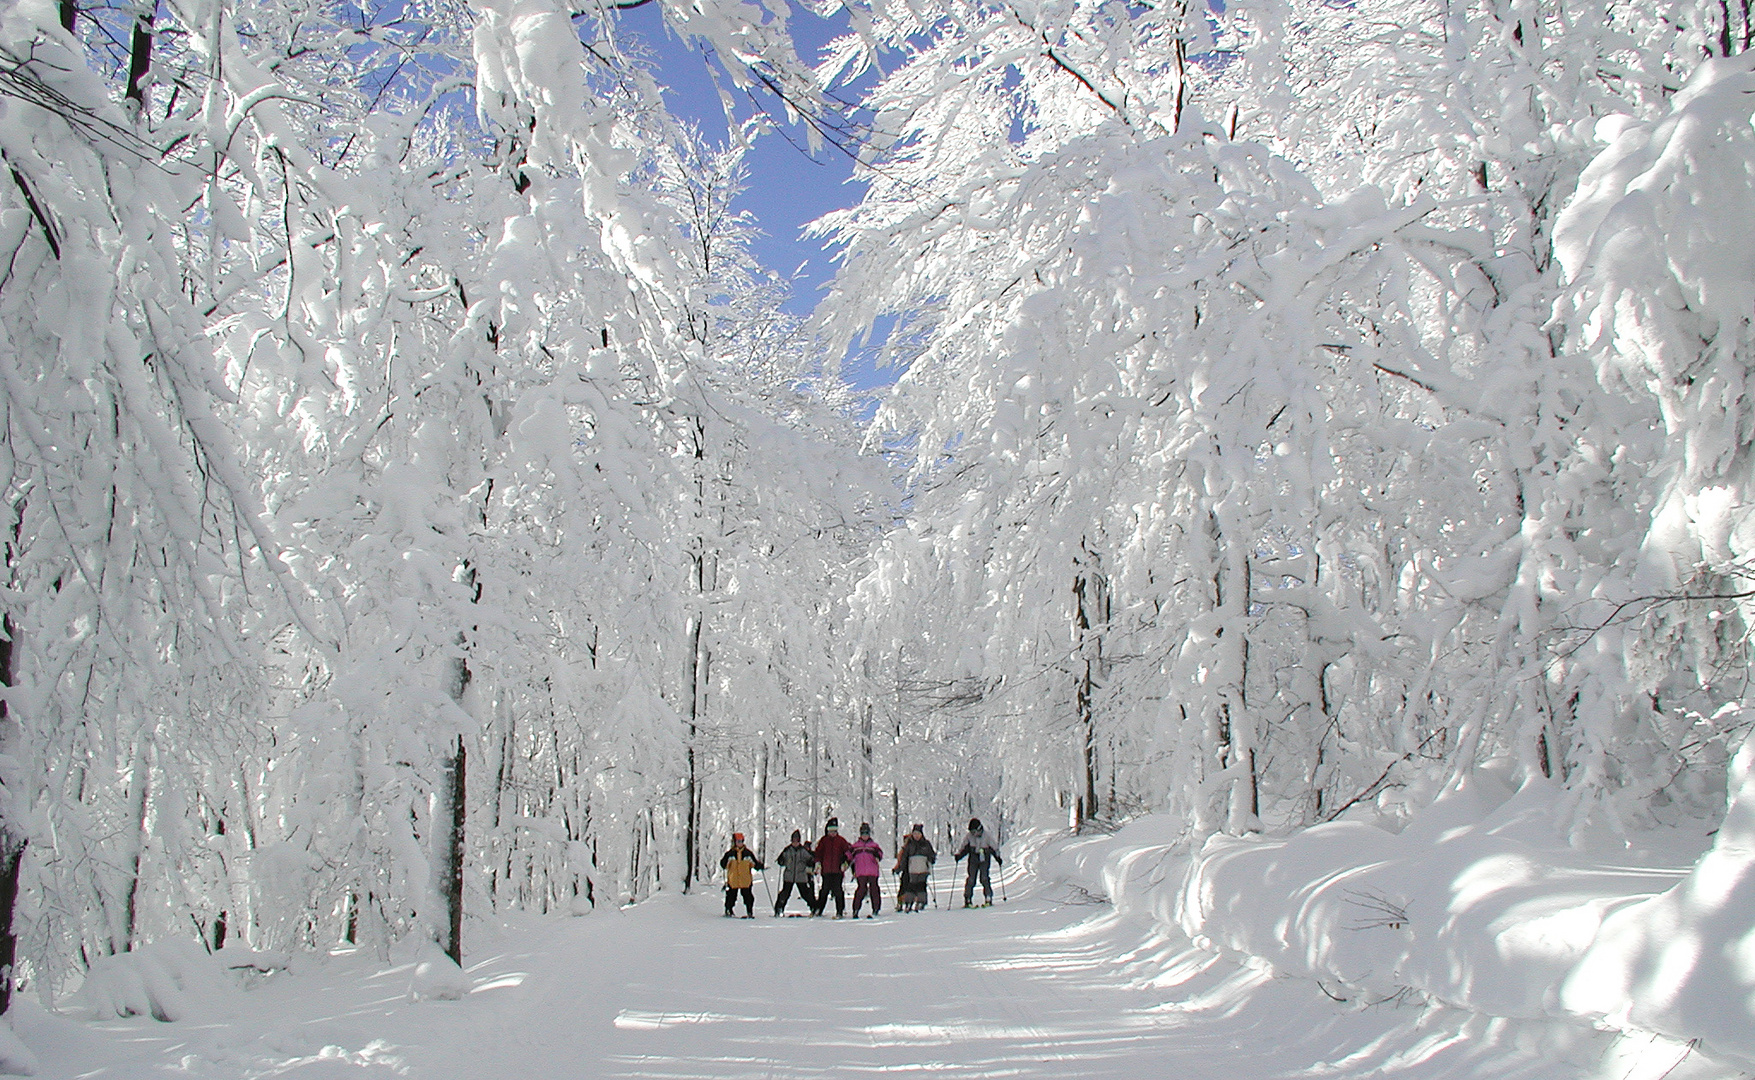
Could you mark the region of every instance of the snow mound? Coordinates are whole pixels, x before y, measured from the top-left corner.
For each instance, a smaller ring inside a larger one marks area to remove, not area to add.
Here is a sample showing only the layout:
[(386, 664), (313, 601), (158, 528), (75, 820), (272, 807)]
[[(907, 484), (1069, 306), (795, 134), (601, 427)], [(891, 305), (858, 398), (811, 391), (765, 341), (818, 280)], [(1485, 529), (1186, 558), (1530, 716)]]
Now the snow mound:
[(1507, 1019), (1563, 1018), (1618, 1029), (1650, 1032), (1755, 1064), (1755, 741), (1752, 737), (1734, 758), (1727, 816), (1710, 849), (1690, 868), (1700, 834), (1672, 838), (1681, 855), (1660, 866), (1582, 851), (1557, 832), (1562, 791), (1542, 780), (1512, 791), (1491, 774), (1477, 774), (1450, 789), (1398, 833), (1361, 821), (1336, 821), (1282, 837), (1214, 836), (1193, 856), (1176, 854), (1181, 823), (1149, 817), (1111, 837), (1076, 838), (1043, 855), (1044, 876), (1179, 931), (1208, 950), (1257, 958), (1281, 972), (1317, 980), (1336, 999), (1368, 1003), (1413, 998)]
[(1560, 791), (1548, 783), (1532, 782), (1512, 795), (1489, 776), (1478, 775), (1448, 792), (1398, 834), (1361, 822), (1332, 822), (1280, 839), (1214, 837), (1190, 867), (1173, 909), (1175, 921), (1192, 937), (1267, 960), (1280, 970), (1335, 982), (1372, 997), (1387, 998), (1414, 992), (1433, 1000), (1494, 1016), (1534, 1019), (1557, 1012), (1559, 986), (1589, 948), (1608, 912), (1675, 880), (1646, 868), (1609, 868), (1572, 849), (1553, 830)]
[(1746, 741), (1731, 762), (1728, 812), (1711, 848), (1684, 879), (1666, 892), (1619, 909), (1606, 919), (1591, 948), (1563, 986), (1561, 1000), (1569, 1011), (1597, 1016), (1613, 1027), (1629, 1026), (1702, 1039), (1714, 1047), (1755, 1063), (1755, 736)]
[(35, 1076), (39, 1069), (38, 1059), (24, 1044), (18, 1037), (8, 1022), (0, 1021), (0, 1075)]
[(415, 967), (408, 993), (409, 1001), (438, 1000), (459, 1000), (469, 993), (473, 982), (451, 958), (435, 945), (431, 945), (422, 955)]
[(169, 1022), (188, 1018), (229, 991), (224, 967), (198, 944), (172, 941), (144, 945), (133, 951), (100, 958), (90, 968), (81, 987), (64, 1003), (71, 1012), (97, 1020), (140, 1015)]

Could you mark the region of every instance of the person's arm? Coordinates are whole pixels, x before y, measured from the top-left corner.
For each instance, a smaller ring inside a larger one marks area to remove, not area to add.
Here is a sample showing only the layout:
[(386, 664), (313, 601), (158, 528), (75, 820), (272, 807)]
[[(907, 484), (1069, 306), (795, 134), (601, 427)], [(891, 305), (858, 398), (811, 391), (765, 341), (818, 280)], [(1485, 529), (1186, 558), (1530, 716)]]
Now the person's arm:
[(733, 852), (729, 850), (723, 854), (720, 860), (720, 865), (722, 869), (726, 868), (732, 856)]

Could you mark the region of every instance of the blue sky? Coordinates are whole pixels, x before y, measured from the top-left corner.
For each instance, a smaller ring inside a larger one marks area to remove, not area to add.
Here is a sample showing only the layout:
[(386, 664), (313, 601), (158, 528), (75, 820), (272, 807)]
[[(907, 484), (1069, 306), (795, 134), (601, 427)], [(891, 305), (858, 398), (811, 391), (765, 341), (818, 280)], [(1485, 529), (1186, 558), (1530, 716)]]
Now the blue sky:
[[(749, 183), (738, 205), (754, 214), (764, 234), (755, 245), (755, 253), (763, 264), (794, 281), (790, 310), (806, 314), (817, 302), (820, 287), (833, 276), (830, 254), (801, 235), (802, 226), (824, 213), (856, 202), (863, 188), (849, 182), (853, 161), (843, 152), (827, 145), (811, 156), (802, 126), (787, 127), (778, 100), (763, 95), (763, 103), (783, 128), (758, 139), (747, 159)], [(663, 28), (657, 3), (618, 13), (620, 33), (637, 33), (658, 56), (658, 76), (674, 113), (696, 123), (711, 141), (724, 141), (728, 129), (720, 99), (708, 73), (709, 60)], [(795, 7), (789, 25), (805, 60), (815, 62), (817, 51), (846, 25), (836, 24)], [(755, 106), (746, 100), (739, 103), (739, 119), (754, 113)]]

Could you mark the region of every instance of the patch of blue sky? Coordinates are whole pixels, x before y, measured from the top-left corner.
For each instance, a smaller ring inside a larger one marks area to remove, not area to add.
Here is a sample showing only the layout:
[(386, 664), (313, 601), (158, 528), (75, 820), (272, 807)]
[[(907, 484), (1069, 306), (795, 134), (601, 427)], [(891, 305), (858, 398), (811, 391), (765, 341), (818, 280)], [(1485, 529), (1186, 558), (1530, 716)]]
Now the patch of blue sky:
[[(656, 3), (617, 11), (617, 33), (627, 45), (631, 36), (648, 52), (671, 113), (695, 125), (710, 142), (726, 142), (752, 118), (768, 117), (768, 131), (756, 138), (746, 154), (747, 185), (733, 205), (752, 214), (760, 230), (751, 247), (758, 260), (790, 283), (786, 309), (803, 317), (815, 308), (835, 273), (835, 251), (824, 239), (806, 236), (805, 227), (822, 215), (856, 205), (865, 190), (856, 173), (856, 156), (863, 146), (862, 116), (850, 108), (840, 118), (814, 117), (818, 139), (812, 140), (811, 118), (789, 114), (783, 100), (764, 88), (736, 91), (722, 73), (716, 81), (717, 59), (703, 52), (700, 43), (683, 40), (665, 27)], [(856, 389), (868, 391), (892, 384), (902, 369), (878, 364), (893, 319), (885, 319), (842, 360), (842, 376)], [(826, 19), (795, 5), (788, 23), (801, 59), (815, 64), (829, 43), (849, 31), (845, 13)], [(849, 103), (874, 77), (869, 73), (851, 86), (836, 87), (834, 93)], [(732, 115), (727, 116), (722, 88), (732, 97)]]
[[(743, 93), (731, 89), (729, 80), (712, 78), (716, 58), (703, 54), (699, 43), (684, 41), (664, 27), (658, 5), (648, 4), (617, 13), (618, 34), (637, 37), (653, 56), (657, 81), (663, 86), (667, 104), (675, 115), (696, 125), (711, 143), (730, 139), (733, 127), (764, 113), (772, 122), (771, 130), (755, 140), (746, 157), (748, 185), (734, 205), (751, 213), (763, 232), (753, 245), (757, 259), (793, 284), (788, 307), (796, 314), (806, 314), (814, 307), (834, 271), (832, 253), (821, 240), (806, 238), (803, 227), (823, 214), (855, 204), (863, 193), (855, 174), (854, 147), (836, 133), (813, 150), (806, 119), (789, 117), (783, 101), (764, 89)], [(847, 31), (845, 18), (825, 19), (795, 7), (788, 23), (802, 58), (813, 63), (826, 44)], [(728, 121), (720, 89), (732, 90), (734, 112)]]

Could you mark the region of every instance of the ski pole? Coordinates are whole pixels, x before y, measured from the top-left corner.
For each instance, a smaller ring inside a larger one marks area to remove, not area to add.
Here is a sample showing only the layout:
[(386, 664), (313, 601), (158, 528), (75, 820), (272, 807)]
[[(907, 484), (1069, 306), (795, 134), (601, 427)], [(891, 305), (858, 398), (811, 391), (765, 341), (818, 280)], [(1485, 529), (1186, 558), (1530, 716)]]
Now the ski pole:
[(765, 869), (757, 871), (761, 875), (764, 885), (764, 889), (767, 896), (770, 909), (774, 906), (774, 898), (770, 883), (766, 880)]

